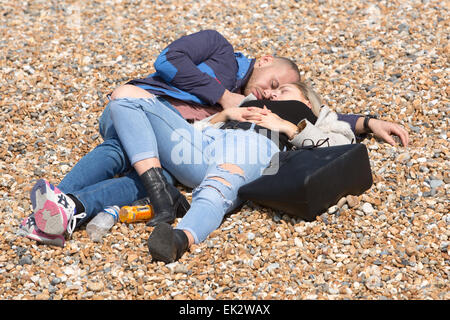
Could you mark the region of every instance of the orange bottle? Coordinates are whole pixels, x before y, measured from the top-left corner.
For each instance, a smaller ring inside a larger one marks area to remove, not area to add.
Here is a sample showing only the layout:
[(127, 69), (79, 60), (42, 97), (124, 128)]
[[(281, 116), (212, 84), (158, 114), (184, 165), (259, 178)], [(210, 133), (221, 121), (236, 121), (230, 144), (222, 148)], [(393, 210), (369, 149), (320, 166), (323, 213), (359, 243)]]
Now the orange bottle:
[(119, 214), (119, 218), (121, 222), (130, 223), (142, 221), (146, 221), (150, 220), (153, 216), (154, 214), (151, 206), (149, 205), (145, 205), (141, 206), (125, 206), (120, 209)]

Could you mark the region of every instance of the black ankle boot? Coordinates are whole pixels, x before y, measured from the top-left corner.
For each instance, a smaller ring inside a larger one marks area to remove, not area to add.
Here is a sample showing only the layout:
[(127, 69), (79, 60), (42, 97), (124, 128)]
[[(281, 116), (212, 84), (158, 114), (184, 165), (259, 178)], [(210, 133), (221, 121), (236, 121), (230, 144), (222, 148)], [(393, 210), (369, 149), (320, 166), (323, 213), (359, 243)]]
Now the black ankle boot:
[(175, 219), (179, 214), (184, 213), (190, 208), (190, 205), (186, 198), (182, 195), (176, 187), (168, 183), (162, 172), (162, 168), (151, 168), (141, 175), (140, 178), (148, 194), (149, 201), (154, 211), (154, 217), (146, 224), (149, 226), (154, 226), (161, 222), (173, 223)]
[[(180, 218), (184, 217), (184, 216), (189, 209), (190, 207), (190, 205), (188, 201), (184, 202), (184, 199), (181, 204), (178, 207), (176, 213), (176, 218)], [(147, 195), (147, 197), (142, 198), (135, 201), (130, 205), (132, 206), (140, 206), (151, 205), (150, 199)]]
[(189, 242), (187, 237), (185, 233), (181, 230), (177, 229), (173, 229), (171, 225), (167, 223), (162, 222), (157, 225), (151, 234), (148, 240), (148, 244), (149, 252), (154, 260), (159, 261), (166, 263), (171, 263), (176, 261), (180, 259), (184, 253), (188, 250), (189, 246)]

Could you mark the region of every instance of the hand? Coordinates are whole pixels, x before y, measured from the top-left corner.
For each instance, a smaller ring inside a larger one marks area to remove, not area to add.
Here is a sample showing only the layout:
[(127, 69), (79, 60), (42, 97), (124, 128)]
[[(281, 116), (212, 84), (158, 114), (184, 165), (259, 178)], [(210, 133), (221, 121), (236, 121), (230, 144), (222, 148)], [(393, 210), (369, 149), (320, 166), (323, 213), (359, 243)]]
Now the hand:
[(289, 138), (292, 138), (292, 134), (296, 132), (297, 128), (294, 124), (281, 118), (276, 114), (271, 112), (264, 106), (263, 110), (267, 113), (260, 113), (261, 120), (257, 121), (254, 121), (256, 124), (274, 131), (278, 131), (281, 133), (287, 134)]
[(403, 145), (403, 146), (407, 146), (409, 142), (409, 136), (407, 131), (403, 127), (398, 124), (378, 119), (370, 119), (368, 125), (371, 130), (375, 136), (394, 146), (396, 145), (395, 140), (390, 135), (395, 135), (399, 137)]
[(235, 120), (243, 122), (253, 122), (260, 121), (261, 119), (261, 115), (264, 115), (270, 113), (271, 111), (266, 108), (267, 109), (264, 109), (256, 107), (248, 107), (244, 108), (229, 108), (223, 111), (222, 111), (225, 117), (225, 121), (230, 120)]
[(244, 95), (233, 93), (227, 90), (226, 89), (223, 95), (219, 100), (218, 103), (225, 109), (237, 107), (242, 101), (245, 97)]

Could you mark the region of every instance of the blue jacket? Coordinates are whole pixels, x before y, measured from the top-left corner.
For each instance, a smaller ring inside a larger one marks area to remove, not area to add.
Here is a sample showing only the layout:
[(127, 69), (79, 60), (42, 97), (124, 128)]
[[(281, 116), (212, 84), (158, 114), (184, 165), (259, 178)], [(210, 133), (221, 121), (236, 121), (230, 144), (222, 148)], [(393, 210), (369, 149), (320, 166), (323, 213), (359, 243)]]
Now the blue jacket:
[(173, 42), (161, 52), (154, 64), (156, 72), (143, 79), (131, 80), (128, 84), (136, 85), (156, 95), (165, 95), (185, 101), (191, 101), (205, 105), (215, 105), (226, 89), (232, 92), (237, 92), (247, 82), (256, 59), (249, 59), (242, 54), (234, 51), (232, 46), (219, 32), (212, 30), (205, 30), (196, 33), (184, 36)]
[[(215, 105), (222, 96), (226, 89), (232, 92), (238, 92), (247, 82), (254, 67), (255, 59), (246, 58), (242, 53), (235, 52), (231, 44), (218, 32), (214, 30), (206, 30), (184, 36), (176, 40), (166, 47), (157, 58), (154, 64), (156, 72), (143, 79), (135, 79), (126, 83), (138, 86), (156, 95), (168, 96), (185, 101), (190, 101), (209, 106)], [(356, 122), (359, 116), (348, 114), (338, 114), (338, 119), (349, 123), (354, 132)]]

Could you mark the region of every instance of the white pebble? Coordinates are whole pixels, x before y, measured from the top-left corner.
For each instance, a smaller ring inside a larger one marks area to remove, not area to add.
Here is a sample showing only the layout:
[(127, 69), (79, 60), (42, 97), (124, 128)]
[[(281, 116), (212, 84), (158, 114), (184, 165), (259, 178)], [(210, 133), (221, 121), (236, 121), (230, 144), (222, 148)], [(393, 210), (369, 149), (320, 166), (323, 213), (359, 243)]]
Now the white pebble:
[(362, 209), (365, 214), (370, 214), (374, 212), (374, 210), (371, 204), (366, 202), (366, 203), (363, 204)]

